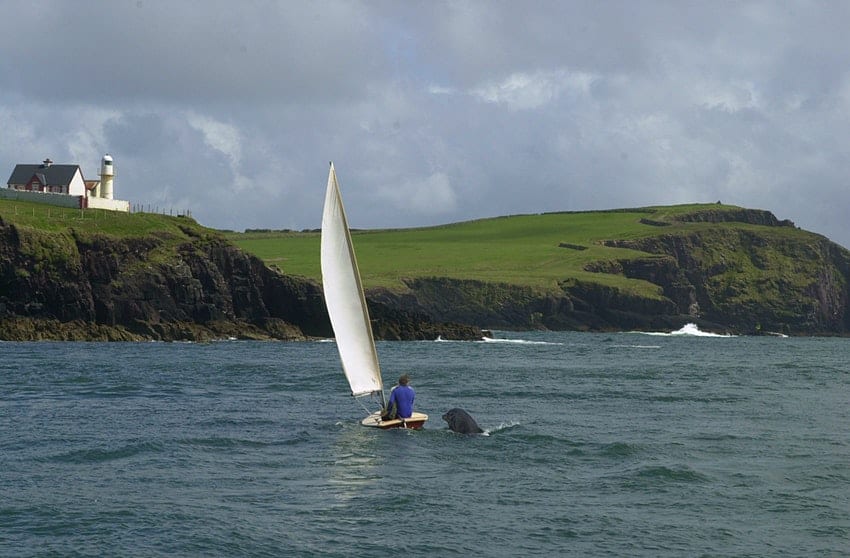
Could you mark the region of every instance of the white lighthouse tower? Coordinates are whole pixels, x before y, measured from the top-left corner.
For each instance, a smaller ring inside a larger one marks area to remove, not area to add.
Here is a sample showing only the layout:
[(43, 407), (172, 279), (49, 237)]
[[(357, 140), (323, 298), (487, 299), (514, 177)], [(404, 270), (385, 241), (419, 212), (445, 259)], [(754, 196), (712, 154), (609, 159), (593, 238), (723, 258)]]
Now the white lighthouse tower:
[(100, 190), (100, 197), (107, 199), (113, 199), (113, 182), (114, 176), (113, 159), (108, 153), (103, 156), (102, 161), (100, 175), (101, 179)]

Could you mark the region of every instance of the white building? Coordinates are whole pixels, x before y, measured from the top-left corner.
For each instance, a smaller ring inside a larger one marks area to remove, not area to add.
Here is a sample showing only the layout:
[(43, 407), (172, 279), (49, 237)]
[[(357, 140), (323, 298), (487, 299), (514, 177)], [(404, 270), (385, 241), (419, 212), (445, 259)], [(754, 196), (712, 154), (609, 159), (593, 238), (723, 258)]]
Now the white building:
[(84, 180), (80, 165), (54, 164), (50, 159), (46, 159), (40, 164), (17, 164), (7, 183), (7, 189), (0, 191), (0, 197), (33, 201), (66, 207), (95, 208), (129, 212), (130, 207), (128, 201), (113, 199), (114, 170), (112, 157), (107, 153), (102, 159), (101, 164), (100, 180)]
[(72, 195), (85, 195), (87, 191), (85, 182), (79, 165), (56, 165), (49, 159), (45, 159), (42, 164), (17, 164), (7, 183), (8, 188), (21, 191), (63, 194)]

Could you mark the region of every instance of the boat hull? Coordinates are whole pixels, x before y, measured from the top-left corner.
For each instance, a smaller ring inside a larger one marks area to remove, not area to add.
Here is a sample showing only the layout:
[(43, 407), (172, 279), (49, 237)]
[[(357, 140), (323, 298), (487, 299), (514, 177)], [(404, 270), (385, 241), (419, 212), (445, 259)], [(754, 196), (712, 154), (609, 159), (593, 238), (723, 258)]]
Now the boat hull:
[(408, 429), (422, 429), (429, 416), (423, 413), (414, 412), (410, 418), (406, 419), (395, 419), (387, 421), (381, 421), (380, 412), (375, 412), (362, 420), (361, 423), (364, 426), (378, 428), (383, 430), (399, 428)]

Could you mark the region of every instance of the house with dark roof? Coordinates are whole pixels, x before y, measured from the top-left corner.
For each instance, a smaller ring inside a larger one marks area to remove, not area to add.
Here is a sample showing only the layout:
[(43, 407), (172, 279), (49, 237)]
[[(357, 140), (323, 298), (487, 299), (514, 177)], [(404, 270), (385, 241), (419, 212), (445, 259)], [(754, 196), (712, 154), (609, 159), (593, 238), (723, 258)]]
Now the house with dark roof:
[(80, 165), (62, 164), (55, 164), (48, 158), (40, 164), (17, 164), (7, 182), (7, 189), (0, 188), (0, 198), (27, 201), (66, 207), (101, 209), (126, 212), (130, 212), (130, 202), (123, 200), (113, 199), (114, 170), (112, 157), (107, 154), (102, 157), (100, 180), (85, 180)]
[(55, 164), (49, 159), (45, 159), (42, 164), (17, 164), (14, 169), (7, 183), (8, 188), (21, 191), (25, 191), (62, 194), (79, 196), (86, 194), (87, 186), (79, 165), (61, 164)]

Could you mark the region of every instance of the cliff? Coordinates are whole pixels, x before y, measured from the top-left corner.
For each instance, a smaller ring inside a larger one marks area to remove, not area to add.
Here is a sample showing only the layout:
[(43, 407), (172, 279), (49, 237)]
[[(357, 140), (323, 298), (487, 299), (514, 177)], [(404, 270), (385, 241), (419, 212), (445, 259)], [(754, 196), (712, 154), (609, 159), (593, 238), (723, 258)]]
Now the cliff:
[(659, 256), (642, 260), (605, 262), (611, 266), (606, 271), (647, 280), (659, 285), (666, 299), (673, 303), (676, 312), (726, 326), (736, 332), (752, 334), (767, 332), (794, 334), (846, 334), (850, 329), (850, 313), (848, 309), (848, 286), (850, 278), (850, 252), (825, 238), (817, 235), (793, 236), (764, 231), (719, 227), (698, 233), (679, 235), (666, 235), (629, 241), (611, 241), (611, 245), (639, 250)]
[[(780, 221), (768, 211), (738, 209), (696, 211), (658, 220), (644, 217), (640, 222), (655, 227), (655, 233), (631, 239), (599, 240), (601, 246), (630, 249), (640, 255), (591, 261), (582, 267), (601, 279), (564, 277), (556, 290), (544, 290), (521, 285), (439, 277), (421, 277), (405, 280), (405, 291), (384, 291), (374, 296), (386, 304), (451, 320), (493, 329), (648, 330), (673, 330), (693, 321), (705, 330), (743, 334), (846, 335), (850, 330), (850, 312), (848, 308), (850, 277), (850, 252), (822, 236), (797, 229), (789, 220)], [(652, 288), (638, 291), (606, 285), (601, 276), (617, 276), (647, 282)], [(677, 222), (710, 224), (695, 229), (675, 226)], [(570, 244), (571, 249), (584, 249)]]
[[(200, 227), (188, 218), (173, 229), (118, 236), (69, 227), (50, 231), (0, 220), (0, 340), (206, 340), (224, 338), (300, 340), (308, 337), (332, 337), (320, 285), (314, 281), (284, 275), (266, 266), (261, 260), (238, 249), (216, 232)], [(422, 314), (391, 309), (369, 302), (374, 307), (376, 330), (380, 338), (397, 339), (432, 338), (480, 338), (481, 332), (475, 327), (437, 323)]]
[[(850, 330), (850, 252), (823, 237), (801, 230), (766, 211), (705, 205), (492, 219), (461, 226), (386, 233), (398, 247), (398, 257), (383, 252), (377, 260), (370, 252), (370, 240), (387, 246), (380, 233), (358, 237), (358, 252), (372, 258), (371, 270), (404, 265), (389, 271), (401, 283), (367, 288), (367, 298), (377, 339), (478, 339), (482, 329), (623, 330), (672, 330), (692, 321), (705, 330), (747, 334), (846, 335)], [(296, 340), (332, 336), (319, 280), (283, 273), (235, 245), (223, 235), (184, 218), (102, 214), (100, 222), (80, 214), (41, 220), (30, 207), (11, 216), (7, 207), (0, 218), (0, 340), (203, 340), (227, 338)], [(309, 266), (319, 255), (316, 234), (293, 238), (288, 232), (275, 258), (291, 270), (301, 258)], [(535, 281), (521, 282), (526, 273), (539, 273)], [(541, 268), (555, 280), (539, 280)], [(439, 265), (445, 274), (432, 272)]]

